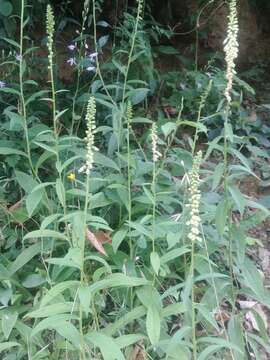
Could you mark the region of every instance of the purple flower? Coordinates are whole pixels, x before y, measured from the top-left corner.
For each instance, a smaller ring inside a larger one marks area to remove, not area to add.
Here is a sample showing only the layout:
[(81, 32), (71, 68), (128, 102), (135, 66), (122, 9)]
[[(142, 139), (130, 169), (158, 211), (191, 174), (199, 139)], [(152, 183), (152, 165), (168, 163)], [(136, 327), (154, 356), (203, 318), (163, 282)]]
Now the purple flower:
[(98, 53), (96, 52), (93, 53), (88, 55), (88, 56), (90, 60), (90, 61), (94, 61), (98, 55)]
[(77, 65), (76, 64), (76, 59), (74, 58), (69, 58), (67, 61), (67, 63), (71, 66)]
[(4, 81), (0, 81), (0, 88), (5, 88), (6, 87), (6, 83)]
[(90, 66), (85, 69), (90, 72), (92, 71), (95, 71), (97, 69), (93, 66)]
[(73, 51), (76, 47), (76, 45), (72, 44), (71, 44), (67, 46), (69, 50)]
[(18, 54), (17, 54), (15, 58), (16, 58), (17, 61), (22, 61), (22, 55)]

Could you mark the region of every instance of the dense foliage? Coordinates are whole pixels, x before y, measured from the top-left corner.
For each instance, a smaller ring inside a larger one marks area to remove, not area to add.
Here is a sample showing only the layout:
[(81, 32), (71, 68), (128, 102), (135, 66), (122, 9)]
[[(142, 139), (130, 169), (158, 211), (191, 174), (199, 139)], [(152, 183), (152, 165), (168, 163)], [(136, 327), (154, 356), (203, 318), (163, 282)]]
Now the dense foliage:
[[(257, 119), (251, 122), (244, 102), (255, 96), (253, 88), (236, 74), (238, 22), (236, 0), (228, 1), (228, 32), (224, 34), (226, 53), (214, 57), (200, 68), (195, 47), (194, 58), (186, 57), (168, 42), (175, 31), (158, 23), (142, 0), (138, 0), (134, 6), (122, 9), (121, 21), (114, 25), (102, 19), (103, 0), (85, 0), (80, 24), (74, 19), (55, 16), (55, 10), (49, 4), (41, 28), (41, 40), (31, 36), (33, 16), (43, 7), (37, 2), (30, 10), (22, 0), (16, 6), (7, 0), (0, 0), (0, 15), (9, 19), (2, 30), (1, 40), (6, 49), (2, 52), (0, 91), (1, 121), (0, 160), (0, 209), (1, 237), (0, 286), (0, 355), (2, 360), (77, 359), (131, 360), (146, 359), (236, 359), (262, 359), (263, 354), (270, 354), (267, 326), (262, 312), (250, 305), (255, 303), (270, 309), (270, 292), (265, 288), (263, 275), (250, 254), (260, 241), (249, 232), (269, 216), (268, 203), (249, 197), (239, 185), (245, 178), (258, 180), (261, 175), (269, 176), (268, 156), (270, 128)], [(166, 62), (173, 57), (182, 65), (175, 69), (169, 69)], [(11, 13), (17, 9), (20, 21), (19, 25)], [(253, 320), (252, 326), (247, 326), (247, 316)], [(73, 31), (67, 32), (67, 21)], [(157, 64), (163, 60), (164, 69)]]

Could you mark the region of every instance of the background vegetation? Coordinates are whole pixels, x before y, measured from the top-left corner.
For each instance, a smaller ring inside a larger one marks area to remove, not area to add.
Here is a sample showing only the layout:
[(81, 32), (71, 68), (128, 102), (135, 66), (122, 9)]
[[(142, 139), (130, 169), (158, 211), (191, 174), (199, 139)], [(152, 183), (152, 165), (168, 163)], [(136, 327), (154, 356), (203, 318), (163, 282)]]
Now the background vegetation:
[[(1, 74), (0, 83), (1, 131), (0, 148), (0, 222), (1, 226), (0, 297), (0, 355), (2, 360), (81, 359), (128, 360), (151, 359), (223, 359), (268, 359), (270, 354), (267, 316), (270, 306), (268, 285), (269, 277), (269, 170), (270, 129), (267, 122), (270, 109), (267, 78), (268, 60), (265, 42), (270, 29), (265, 21), (269, 5), (267, 1), (183, 1), (181, 6), (173, 1), (121, 1), (86, 0), (81, 2), (55, 1), (50, 4), (46, 1), (0, 0)], [(245, 27), (244, 12), (249, 20), (254, 15), (254, 42), (259, 46), (247, 52), (241, 26)], [(216, 16), (220, 25), (224, 19), (224, 29), (215, 27)], [(255, 19), (263, 19), (259, 26)]]

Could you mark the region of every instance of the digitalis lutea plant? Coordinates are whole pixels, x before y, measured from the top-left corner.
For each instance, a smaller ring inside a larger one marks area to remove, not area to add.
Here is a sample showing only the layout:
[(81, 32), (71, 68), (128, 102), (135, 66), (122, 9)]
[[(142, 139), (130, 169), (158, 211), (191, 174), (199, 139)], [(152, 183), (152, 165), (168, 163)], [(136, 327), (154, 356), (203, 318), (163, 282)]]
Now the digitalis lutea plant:
[(56, 111), (56, 96), (54, 79), (53, 58), (54, 55), (53, 50), (54, 35), (55, 25), (55, 21), (54, 14), (52, 8), (50, 4), (47, 5), (46, 22), (47, 41), (48, 55), (48, 68), (50, 75), (51, 89), (52, 103), (53, 115), (53, 119), (54, 135), (57, 142), (58, 136), (57, 120)]

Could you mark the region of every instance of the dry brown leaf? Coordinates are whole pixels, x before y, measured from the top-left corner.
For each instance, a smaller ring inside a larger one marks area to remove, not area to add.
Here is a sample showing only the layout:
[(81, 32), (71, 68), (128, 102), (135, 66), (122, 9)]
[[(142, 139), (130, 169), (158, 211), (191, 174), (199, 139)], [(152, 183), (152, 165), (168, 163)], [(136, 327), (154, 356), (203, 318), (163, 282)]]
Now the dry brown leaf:
[(107, 256), (107, 254), (103, 246), (101, 241), (96, 236), (96, 234), (92, 233), (87, 227), (86, 232), (86, 237), (96, 250), (102, 254), (103, 255)]
[(128, 360), (145, 360), (146, 358), (146, 354), (144, 348), (143, 343), (139, 343), (141, 344), (136, 344), (133, 349), (132, 353), (130, 355)]
[(95, 236), (101, 244), (110, 243), (112, 243), (111, 234), (110, 232), (105, 232), (100, 230), (95, 233)]
[(23, 199), (20, 200), (15, 203), (16, 204), (11, 205), (8, 209), (9, 212), (12, 212), (21, 207)]

